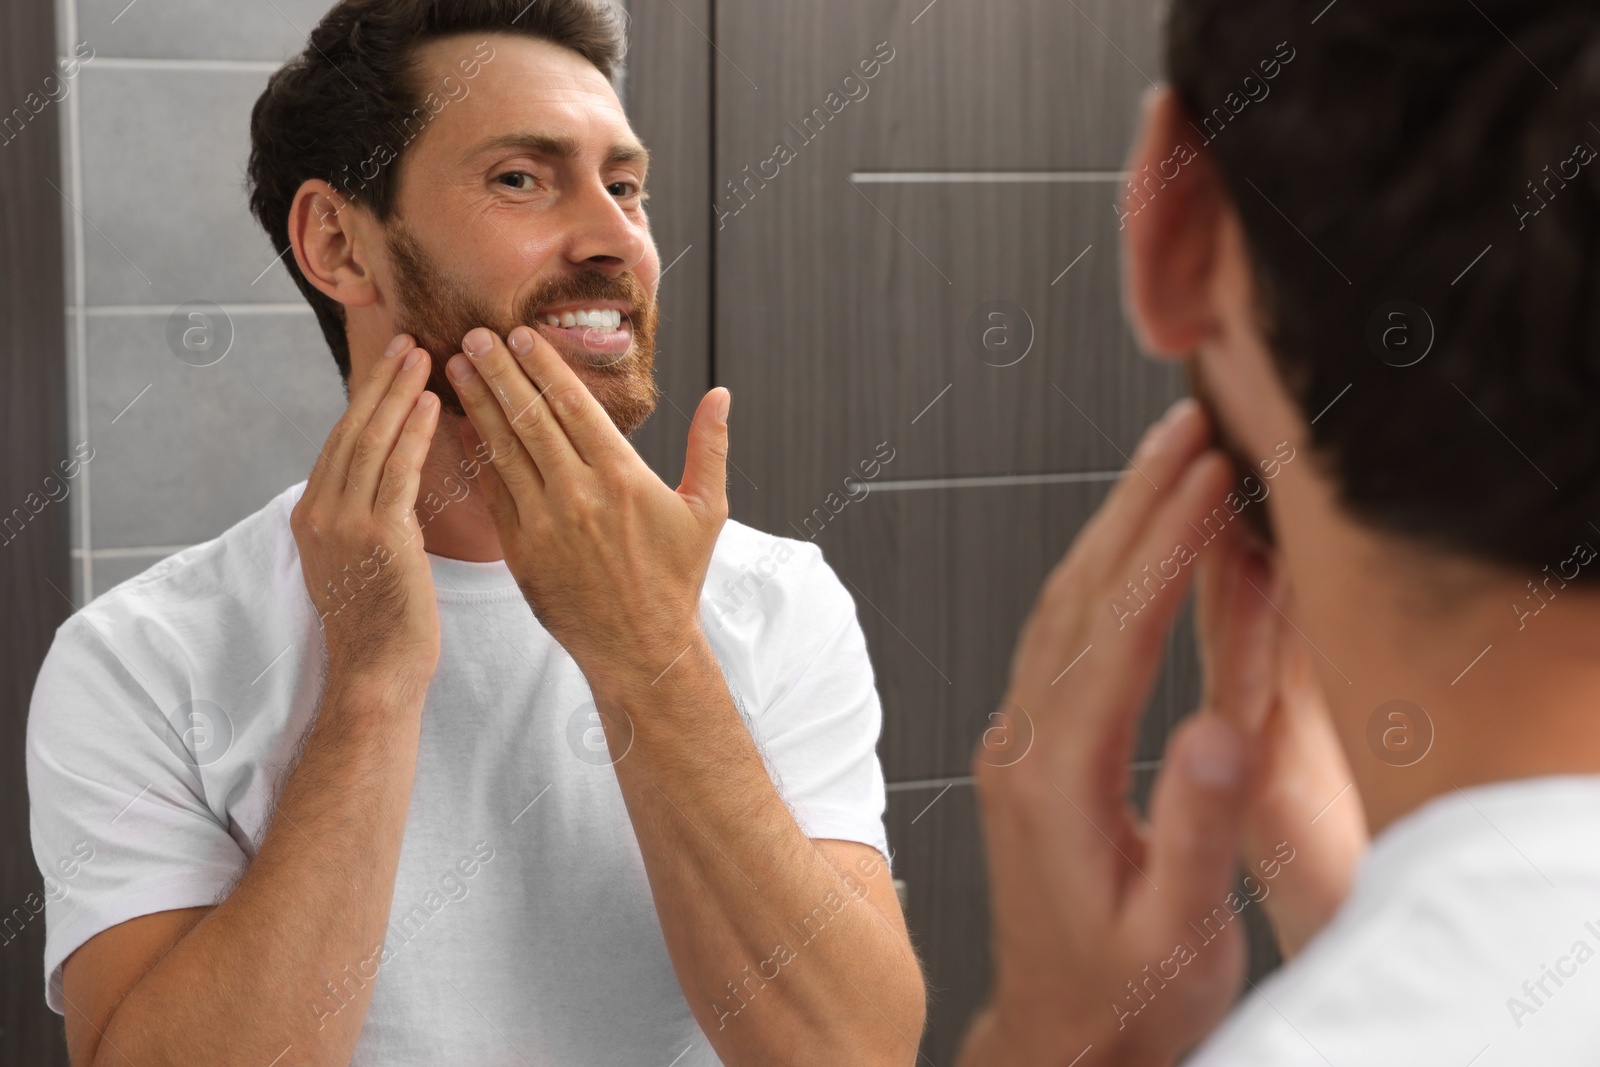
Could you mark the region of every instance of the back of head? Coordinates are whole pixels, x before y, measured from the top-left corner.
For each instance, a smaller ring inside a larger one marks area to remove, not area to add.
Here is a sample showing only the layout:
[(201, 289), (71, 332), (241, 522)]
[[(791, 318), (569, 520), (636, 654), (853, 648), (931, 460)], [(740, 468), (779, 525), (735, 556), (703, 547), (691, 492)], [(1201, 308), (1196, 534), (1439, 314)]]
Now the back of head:
[[(1600, 4), (1570, 0), (1172, 0), (1168, 40), (1168, 74), (1193, 119), (1195, 148), (1205, 143), (1224, 175), (1244, 229), (1258, 287), (1262, 328), (1289, 391), (1308, 420), (1339, 398), (1312, 427), (1313, 441), (1352, 516), (1371, 527), (1485, 562), (1533, 572), (1571, 557), (1576, 543), (1600, 539), (1600, 158)], [(1579, 580), (1600, 581), (1600, 567), (1590, 567)]]

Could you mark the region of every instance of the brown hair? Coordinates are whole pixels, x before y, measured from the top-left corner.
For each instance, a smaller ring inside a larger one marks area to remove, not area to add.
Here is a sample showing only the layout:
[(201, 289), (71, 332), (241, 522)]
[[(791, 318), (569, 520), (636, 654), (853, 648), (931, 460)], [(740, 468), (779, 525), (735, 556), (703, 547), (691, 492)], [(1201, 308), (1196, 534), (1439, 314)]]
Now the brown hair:
[(392, 219), (399, 190), (398, 166), (411, 142), (453, 96), (449, 83), (463, 84), (487, 59), (481, 45), (441, 86), (444, 95), (421, 86), (415, 52), (426, 42), (463, 34), (514, 34), (541, 39), (576, 51), (615, 84), (626, 52), (626, 14), (615, 0), (340, 0), (311, 33), (305, 51), (274, 73), (253, 109), (247, 179), (251, 209), (316, 314), (342, 377), (349, 378), (350, 360), (343, 307), (310, 284), (289, 253), (288, 214), (303, 182), (319, 178), (332, 184), (344, 199), (364, 204), (381, 223)]
[(1600, 300), (1600, 136), (1589, 117), (1600, 113), (1600, 9), (1588, 0), (1343, 0), (1173, 0), (1167, 43), (1167, 70), (1192, 119), (1188, 144), (1213, 154), (1237, 206), (1252, 259), (1266, 331), (1280, 373), (1312, 425), (1312, 445), (1338, 485), (1344, 507), (1371, 527), (1458, 555), (1600, 587), (1600, 566), (1588, 566), (1600, 541)]

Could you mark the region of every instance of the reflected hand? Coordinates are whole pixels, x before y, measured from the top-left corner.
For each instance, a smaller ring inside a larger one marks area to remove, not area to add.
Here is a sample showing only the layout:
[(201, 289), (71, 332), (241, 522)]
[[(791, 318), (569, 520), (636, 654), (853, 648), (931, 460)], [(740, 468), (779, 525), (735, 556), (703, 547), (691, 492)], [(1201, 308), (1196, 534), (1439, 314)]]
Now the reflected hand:
[[(1231, 469), (1220, 453), (1208, 450), (1205, 417), (1193, 401), (1184, 401), (1147, 435), (1127, 472), (1046, 582), (1019, 641), (1003, 711), (1032, 727), (1032, 746), (1023, 757), (997, 762), (981, 749), (973, 762), (990, 872), (995, 980), (991, 1002), (969, 1031), (960, 1061), (963, 1067), (1061, 1067), (1081, 1055), (1078, 1065), (1169, 1065), (1213, 1027), (1231, 1006), (1245, 971), (1243, 923), (1223, 921), (1208, 938), (1201, 931), (1232, 894), (1249, 793), (1249, 755), (1242, 735), (1217, 711), (1261, 706), (1270, 701), (1272, 648), (1256, 640), (1233, 643), (1229, 670), (1214, 674), (1207, 707), (1173, 732), (1152, 798), (1150, 823), (1143, 826), (1127, 803), (1134, 734), (1193, 573), (1195, 528), (1228, 493)], [(1135, 613), (1110, 606), (1125, 601), (1127, 581), (1142, 581), (1159, 567), (1161, 581)], [(1253, 633), (1271, 608), (1261, 603), (1228, 621)]]

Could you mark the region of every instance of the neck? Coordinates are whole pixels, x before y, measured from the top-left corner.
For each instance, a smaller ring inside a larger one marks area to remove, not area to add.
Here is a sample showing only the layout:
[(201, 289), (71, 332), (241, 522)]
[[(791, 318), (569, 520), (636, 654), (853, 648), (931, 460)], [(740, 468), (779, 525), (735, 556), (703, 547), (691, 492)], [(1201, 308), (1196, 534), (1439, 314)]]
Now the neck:
[(1553, 576), (1563, 561), (1552, 559), (1550, 571), (1525, 574), (1447, 561), (1362, 535), (1347, 525), (1343, 534), (1323, 539), (1320, 556), (1287, 563), (1294, 586), (1296, 622), (1316, 647), (1317, 666), (1373, 832), (1435, 797), (1494, 781), (1563, 774), (1600, 774), (1600, 658), (1595, 634), (1600, 633), (1600, 590), (1592, 562), (1582, 570), (1583, 585)]
[(462, 417), (445, 410), (440, 413), (438, 425), (420, 477), (416, 510), (426, 550), (438, 556), (473, 562), (497, 561), (505, 558), (496, 526), (483, 494), (469, 478), (466, 471), (472, 469), (460, 440), (458, 426)]

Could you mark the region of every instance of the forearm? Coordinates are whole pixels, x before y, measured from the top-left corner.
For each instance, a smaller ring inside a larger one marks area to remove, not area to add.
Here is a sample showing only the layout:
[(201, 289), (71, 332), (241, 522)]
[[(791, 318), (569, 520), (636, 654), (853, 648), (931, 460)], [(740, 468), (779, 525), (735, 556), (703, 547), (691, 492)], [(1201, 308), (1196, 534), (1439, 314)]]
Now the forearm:
[(256, 857), (229, 896), (197, 923), (128, 994), (106, 1027), (95, 1063), (155, 1067), (164, 1064), (347, 1064), (364, 1020), (381, 956), (414, 773), (425, 685), (330, 678), (298, 763), (286, 781)]
[(1089, 1029), (1077, 1029), (1064, 1019), (1057, 1028), (1041, 1029), (1008, 1021), (991, 1005), (977, 1014), (963, 1039), (956, 1067), (1176, 1067), (1177, 1059), (1168, 1053), (1118, 1047), (1113, 1043), (1096, 1040)]
[(812, 845), (779, 797), (709, 648), (700, 638), (656, 684), (615, 693), (597, 690), (597, 702), (609, 713), (621, 709), (632, 723), (631, 747), (615, 766), (645, 862), (668, 951), (697, 1020), (728, 1067), (757, 1063), (908, 1064), (915, 1058), (925, 1007), (920, 972), (907, 937), (865, 896), (873, 879), (891, 879), (886, 863), (842, 873)]

